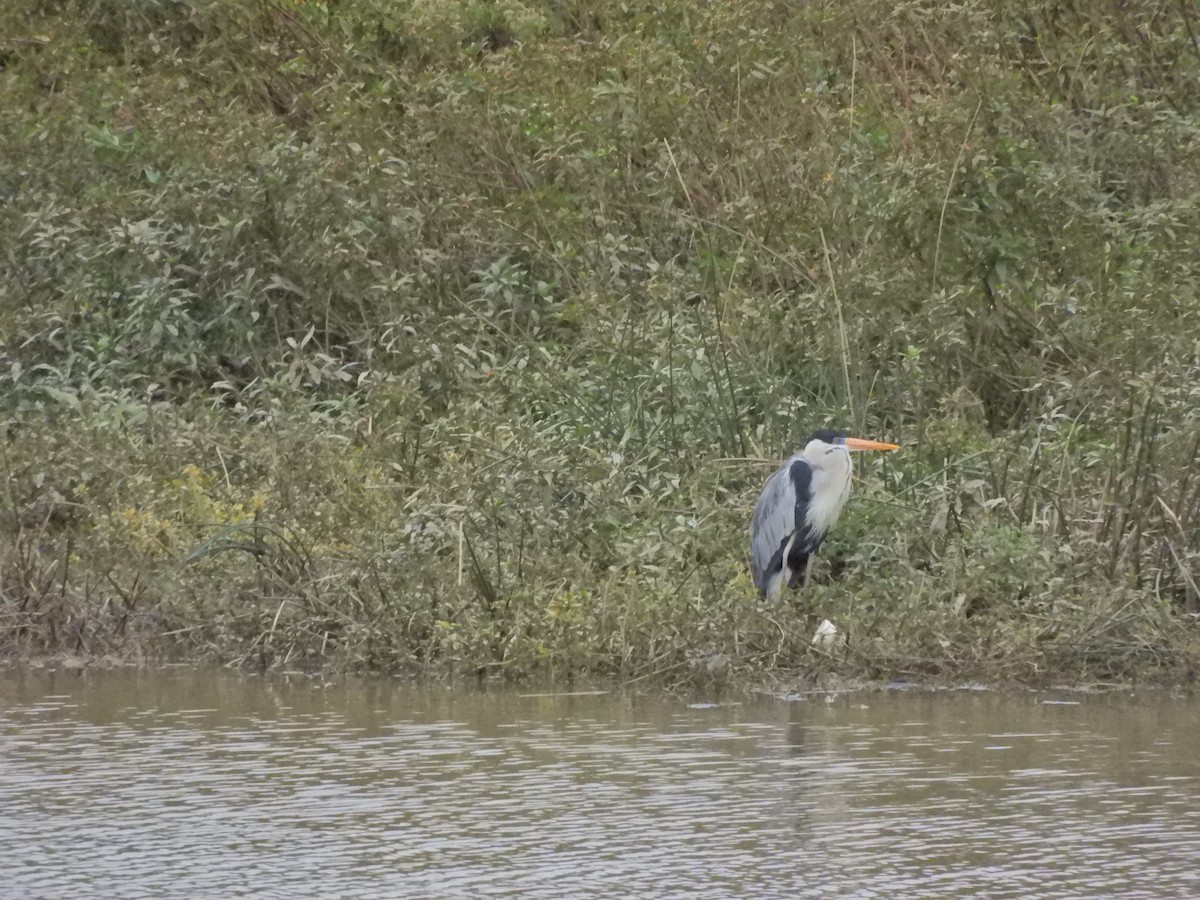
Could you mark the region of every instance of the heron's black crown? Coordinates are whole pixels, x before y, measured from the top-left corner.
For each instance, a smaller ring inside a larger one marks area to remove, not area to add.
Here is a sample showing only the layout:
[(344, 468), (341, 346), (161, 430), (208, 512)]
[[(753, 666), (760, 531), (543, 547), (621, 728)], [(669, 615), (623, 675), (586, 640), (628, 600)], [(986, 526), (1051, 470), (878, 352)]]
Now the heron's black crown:
[(846, 436), (845, 432), (833, 429), (824, 428), (816, 431), (808, 438), (809, 441), (814, 440), (820, 440), (826, 443), (834, 445), (842, 444)]

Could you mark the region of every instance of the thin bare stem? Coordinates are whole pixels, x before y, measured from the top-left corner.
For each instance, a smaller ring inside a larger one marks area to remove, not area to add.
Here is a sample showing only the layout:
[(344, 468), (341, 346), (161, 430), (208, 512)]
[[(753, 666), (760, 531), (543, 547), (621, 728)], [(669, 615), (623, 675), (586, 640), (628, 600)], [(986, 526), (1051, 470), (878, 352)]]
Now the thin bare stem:
[(982, 97), (978, 103), (965, 132), (947, 184), (940, 211), (938, 229), (936, 237), (931, 282), (931, 292), (936, 289), (941, 247), (944, 228), (945, 217), (949, 199), (957, 172), (967, 149), (969, 138), (983, 103)]
[(851, 389), (849, 357), (850, 353), (841, 303), (832, 266), (831, 257), (824, 230), (820, 229), (826, 267), (834, 300), (838, 323), (840, 340), (846, 404), (851, 420), (855, 420), (854, 409), (854, 403)]

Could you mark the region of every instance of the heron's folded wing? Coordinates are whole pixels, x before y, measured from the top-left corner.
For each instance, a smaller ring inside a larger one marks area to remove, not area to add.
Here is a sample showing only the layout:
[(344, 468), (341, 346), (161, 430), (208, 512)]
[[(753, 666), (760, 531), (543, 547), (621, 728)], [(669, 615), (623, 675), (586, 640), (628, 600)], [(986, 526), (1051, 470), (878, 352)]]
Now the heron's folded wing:
[(812, 474), (810, 466), (803, 459), (793, 458), (771, 475), (759, 497), (751, 520), (751, 560), (754, 582), (761, 590), (772, 559), (783, 543), (797, 527), (797, 512), (806, 503)]

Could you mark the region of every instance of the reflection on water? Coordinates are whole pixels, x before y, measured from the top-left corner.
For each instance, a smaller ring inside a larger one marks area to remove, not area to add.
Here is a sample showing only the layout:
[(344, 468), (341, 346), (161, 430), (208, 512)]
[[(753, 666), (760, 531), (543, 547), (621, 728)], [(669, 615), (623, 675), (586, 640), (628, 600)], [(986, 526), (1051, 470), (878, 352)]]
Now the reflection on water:
[(601, 696), (522, 696), (515, 691), (416, 690), (381, 681), (322, 687), (207, 672), (44, 674), (0, 672), (0, 895), (18, 897), (460, 897), (499, 896), (545, 897), (1200, 896), (1200, 704), (1154, 696), (1121, 699), (1048, 695), (866, 694), (711, 705), (668, 698)]

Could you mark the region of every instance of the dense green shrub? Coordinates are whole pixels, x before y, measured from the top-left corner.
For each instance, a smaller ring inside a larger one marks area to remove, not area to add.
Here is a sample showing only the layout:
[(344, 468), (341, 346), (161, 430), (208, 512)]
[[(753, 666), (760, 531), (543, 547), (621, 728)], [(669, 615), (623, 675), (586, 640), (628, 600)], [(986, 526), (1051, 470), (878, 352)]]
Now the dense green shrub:
[[(6, 506), (0, 555), (0, 640), (10, 651), (206, 655), (267, 665), (339, 664), (424, 671), (582, 672), (685, 679), (812, 665), (883, 674), (1179, 671), (1195, 664), (1200, 593), (1200, 296), (1200, 19), (1186, 4), (851, 2), (699, 4), (213, 0), (0, 0), (0, 402)], [(824, 423), (899, 441), (904, 453), (864, 462), (852, 510), (827, 545), (812, 591), (786, 607), (760, 609), (743, 568), (744, 530), (755, 493), (776, 461)], [(840, 623), (850, 642), (831, 656), (808, 643), (819, 613)]]

